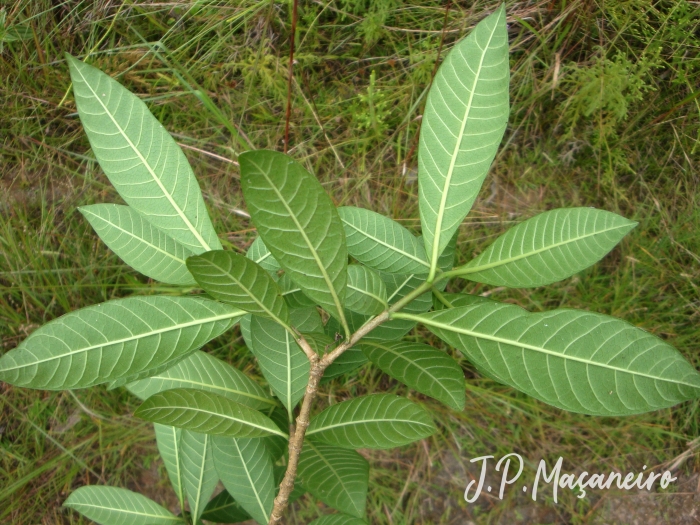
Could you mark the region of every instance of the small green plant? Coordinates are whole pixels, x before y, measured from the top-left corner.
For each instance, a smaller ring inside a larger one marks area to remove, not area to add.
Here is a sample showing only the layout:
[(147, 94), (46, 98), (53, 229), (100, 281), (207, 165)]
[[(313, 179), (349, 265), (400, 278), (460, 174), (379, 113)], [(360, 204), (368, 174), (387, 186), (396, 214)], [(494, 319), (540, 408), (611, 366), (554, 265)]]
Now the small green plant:
[[(84, 388), (100, 384), (125, 388), (144, 401), (135, 414), (154, 423), (157, 444), (182, 510), (180, 517), (139, 494), (115, 487), (83, 486), (72, 493), (65, 504), (101, 524), (237, 523), (251, 518), (262, 524), (280, 523), (288, 503), (306, 492), (339, 512), (316, 520), (315, 525), (358, 525), (364, 522), (370, 465), (355, 449), (397, 447), (427, 437), (437, 430), (427, 410), (399, 396), (377, 393), (341, 402), (318, 412), (313, 406), (322, 380), (347, 374), (368, 361), (394, 379), (459, 411), (465, 404), (464, 374), (456, 362), (436, 348), (401, 339), (419, 323), (450, 345), (460, 350), (483, 374), (561, 409), (602, 416), (628, 415), (668, 407), (700, 395), (700, 375), (673, 347), (656, 337), (621, 320), (592, 312), (561, 309), (536, 314), (482, 297), (444, 291), (452, 277), (506, 287), (537, 287), (570, 277), (604, 257), (636, 224), (615, 214), (590, 208), (554, 209), (515, 226), (467, 264), (453, 267), (457, 230), (475, 200), (505, 131), (509, 110), (509, 67), (505, 9), (501, 6), (450, 52), (433, 81), (424, 114), (417, 158), (422, 241), (393, 220), (366, 209), (334, 206), (316, 178), (290, 157), (271, 151), (248, 151), (239, 156), (242, 192), (258, 235), (245, 256), (222, 249), (189, 164), (176, 143), (138, 98), (100, 71), (68, 56), (78, 111), (96, 157), (127, 205), (101, 204), (79, 208), (104, 242), (125, 262), (150, 278), (182, 288), (180, 295), (127, 297), (84, 308), (49, 322), (0, 359), (0, 379), (12, 385), (51, 390)], [(268, 390), (228, 364), (198, 349), (237, 324), (263, 372)], [(219, 479), (227, 490), (211, 499)], [(209, 297), (190, 292), (201, 288)]]

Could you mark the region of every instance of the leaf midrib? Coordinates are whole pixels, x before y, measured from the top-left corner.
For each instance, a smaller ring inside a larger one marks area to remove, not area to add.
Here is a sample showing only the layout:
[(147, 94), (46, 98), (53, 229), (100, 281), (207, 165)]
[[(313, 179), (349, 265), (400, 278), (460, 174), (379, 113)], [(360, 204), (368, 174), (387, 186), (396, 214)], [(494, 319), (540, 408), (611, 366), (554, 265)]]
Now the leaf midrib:
[(540, 347), (519, 342), (465, 329), (455, 327), (451, 325), (438, 322), (422, 316), (398, 313), (391, 315), (391, 318), (404, 319), (415, 321), (428, 326), (432, 326), (438, 328), (451, 332), (487, 340), (541, 353), (558, 358), (582, 363), (591, 366), (608, 369), (615, 372), (619, 372), (633, 375), (653, 380), (667, 382), (680, 385), (688, 386), (695, 389), (700, 389), (700, 386), (681, 381), (677, 381), (670, 379), (614, 366), (560, 353)]
[(176, 378), (165, 376), (156, 375), (146, 379), (149, 379), (167, 381), (178, 383), (182, 383), (210, 388), (217, 391), (226, 392), (239, 395), (269, 404), (273, 406), (277, 406), (274, 400), (258, 396), (245, 392), (239, 390), (235, 390), (227, 387), (200, 382), (188, 379)]
[(328, 425), (315, 429), (307, 431), (306, 436), (310, 435), (331, 429), (360, 424), (379, 423), (389, 422), (392, 423), (406, 423), (412, 425), (418, 425), (430, 428), (434, 426), (421, 422), (408, 419), (396, 419), (378, 418), (367, 420), (363, 419), (350, 421), (351, 422), (344, 422)]
[[(471, 111), (477, 83), (478, 83), (483, 66), (483, 62), (497, 28), (500, 20), (500, 13), (499, 20), (495, 21), (487, 43), (481, 53), (479, 65), (475, 74), (468, 102), (465, 109), (465, 114), (461, 124), (450, 162), (447, 175), (446, 175), (435, 225), (436, 225), (433, 242), (430, 266), (430, 277), (433, 277), (437, 267), (438, 261), (440, 240), (442, 232), (442, 223), (444, 219), (444, 215), (448, 191), (461, 144), (464, 138), (464, 131)], [(476, 43), (476, 33), (474, 33), (474, 40)]]
[(269, 515), (265, 509), (264, 504), (261, 499), (258, 489), (253, 480), (251, 476), (246, 462), (236, 439), (232, 439), (233, 442), (236, 448), (250, 486), (253, 490), (258, 504), (264, 517), (269, 518)]
[[(132, 341), (175, 330), (179, 330), (207, 323), (211, 323), (245, 315), (245, 311), (239, 310), (234, 313), (226, 314), (187, 322), (183, 323), (120, 339), (106, 342), (74, 350), (61, 354), (23, 364), (9, 368), (1, 368), (0, 372), (7, 372), (31, 366), (35, 366), (47, 362), (96, 349)], [(24, 349), (29, 352), (26, 348)]]
[(122, 514), (128, 514), (147, 517), (151, 518), (166, 519), (174, 521), (181, 521), (181, 519), (176, 516), (170, 515), (158, 515), (143, 513), (130, 510), (112, 507), (107, 507), (99, 505), (88, 503), (82, 503), (68, 502), (71, 506), (76, 507), (78, 506), (83, 507), (87, 507), (109, 511)]
[(183, 211), (167, 191), (153, 169), (113, 116), (89, 83), (78, 66), (75, 69), (82, 79), (85, 85), (90, 91), (101, 106), (110, 119), (131, 148), (136, 154), (171, 205), (175, 210), (191, 232), (206, 251), (211, 251), (210, 247), (190, 221)]

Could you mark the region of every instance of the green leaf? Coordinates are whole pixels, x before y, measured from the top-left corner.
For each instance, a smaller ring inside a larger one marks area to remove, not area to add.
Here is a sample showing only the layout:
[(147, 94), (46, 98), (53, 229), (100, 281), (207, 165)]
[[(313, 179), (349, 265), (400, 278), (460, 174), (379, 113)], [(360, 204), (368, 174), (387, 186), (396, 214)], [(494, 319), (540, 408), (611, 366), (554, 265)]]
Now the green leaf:
[(356, 260), (378, 271), (397, 274), (406, 274), (427, 275), (429, 268), (423, 245), (405, 228), (394, 220), (369, 210), (355, 207), (339, 207), (338, 211), (344, 227), (348, 252)]
[(15, 349), (0, 357), (0, 380), (18, 386), (51, 390), (81, 388), (133, 376), (143, 371), (175, 363), (230, 328), (245, 312), (211, 300), (193, 297), (135, 296), (106, 302), (69, 313), (44, 325), (35, 331)]
[[(262, 438), (264, 442), (273, 463), (280, 459), (288, 450), (288, 438), (275, 435)], [(268, 417), (276, 424), (278, 428), (284, 432), (289, 431), (289, 417), (287, 411), (277, 406), (272, 412), (267, 412)]]
[(196, 254), (202, 252), (221, 248), (204, 203), (200, 189), (185, 155), (163, 126), (153, 117), (144, 103), (117, 82), (97, 69), (67, 55), (78, 113), (96, 158), (107, 176), (125, 201), (151, 223)]
[(554, 209), (540, 214), (514, 227), (500, 237), (480, 255), (459, 269), (458, 276), (470, 280), (499, 286), (518, 287), (534, 287), (549, 284), (569, 277), (590, 266), (604, 257), (637, 223), (610, 212), (588, 208)]
[(121, 488), (95, 485), (80, 487), (69, 496), (63, 505), (78, 512), (89, 519), (103, 525), (169, 525), (184, 524), (183, 520), (143, 495)]
[(321, 384), (325, 384), (333, 379), (341, 376), (345, 374), (356, 370), (368, 362), (368, 359), (359, 347), (351, 347), (339, 356), (326, 370), (321, 380)]
[(237, 523), (251, 519), (250, 515), (242, 508), (228, 492), (224, 490), (210, 501), (202, 514), (201, 518), (205, 520), (217, 523), (225, 523), (230, 524)]
[(88, 221), (105, 244), (127, 264), (144, 275), (161, 282), (178, 285), (192, 285), (197, 284), (184, 263), (187, 258), (193, 253), (171, 237), (156, 228), (130, 207), (116, 204), (96, 204), (77, 208)]
[(383, 372), (419, 392), (434, 398), (457, 410), (463, 411), (465, 403), (465, 380), (463, 371), (457, 363), (449, 356), (427, 345), (403, 341), (391, 342), (367, 342), (362, 342), (359, 346), (366, 356)]
[(302, 288), (305, 294), (316, 301), (344, 324), (342, 303), (344, 299), (347, 279), (347, 252), (343, 227), (335, 207), (317, 179), (305, 170), (302, 166), (286, 155), (271, 151), (259, 150), (245, 152), (239, 156), (242, 189), (252, 220), (265, 244), (291, 279)]
[(365, 515), (366, 500), (369, 480), (369, 464), (363, 457), (353, 450), (349, 450), (310, 440), (306, 440), (300, 456), (298, 467), (298, 475), (306, 489), (316, 498), (335, 509), (360, 518)]
[(327, 515), (313, 521), (308, 525), (368, 525), (364, 520), (343, 514), (333, 514), (331, 515)]
[(261, 437), (271, 435), (287, 436), (267, 417), (261, 413), (222, 396), (206, 391), (180, 388), (157, 393), (151, 396), (135, 411), (134, 415), (150, 421), (182, 428), (202, 433), (223, 435), (235, 437)]
[(246, 257), (258, 264), (271, 274), (276, 274), (281, 268), (279, 264), (265, 245), (261, 237), (258, 236), (250, 246), (247, 252)]
[(363, 314), (371, 315), (375, 315), (380, 313), (387, 308), (387, 294), (385, 284), (377, 273), (364, 266), (354, 264), (347, 267), (348, 279), (345, 306), (349, 310)]
[(318, 311), (315, 307), (302, 307), (290, 310), (290, 324), (300, 332), (305, 333), (323, 333), (323, 324), (322, 319)]
[(281, 291), (283, 297), (291, 309), (292, 308), (300, 308), (314, 306), (316, 303), (304, 294), (300, 287), (290, 279), (289, 275), (283, 274), (278, 281), (278, 285)]
[(506, 127), (509, 111), (509, 60), (505, 8), (503, 4), (498, 10), (479, 23), (473, 31), (453, 48), (440, 67), (429, 91), (420, 134), (418, 160), (419, 204), (422, 230), (432, 276), (437, 266), (437, 260), (473, 204), (496, 153)]
[(182, 475), (180, 441), (182, 430), (175, 427), (154, 423), (154, 429), (156, 438), (156, 442), (159, 453), (165, 465), (168, 476), (179, 501), (181, 509), (184, 509), (185, 495), (184, 488), (182, 482)]
[(127, 385), (128, 390), (133, 394), (143, 400), (161, 391), (179, 388), (186, 388), (202, 390), (221, 395), (256, 410), (264, 410), (276, 405), (275, 401), (266, 393), (264, 389), (244, 374), (229, 364), (202, 351), (196, 351), (185, 359), (163, 372), (148, 378)]
[(422, 323), (443, 340), (458, 349), (488, 375), (545, 402), (566, 410), (594, 415), (627, 415), (668, 407), (700, 395), (700, 376), (678, 351), (660, 339), (624, 321), (597, 313), (564, 309), (532, 314), (519, 307), (493, 301), (418, 315), (395, 314)]
[(211, 442), (213, 437), (205, 434), (190, 431), (185, 429), (182, 433), (180, 442), (182, 462), (183, 483), (189, 503), (190, 512), (195, 519), (199, 518), (212, 495), (219, 480), (219, 477), (214, 466), (214, 462)]
[[(493, 304), (495, 301), (486, 297), (467, 294), (443, 293), (442, 296), (451, 305), (450, 308), (465, 306), (470, 306), (476, 304), (481, 304), (486, 303)], [(447, 307), (439, 301), (436, 310), (441, 310)]]
[(267, 318), (252, 315), (251, 324), (251, 333), (252, 345), (250, 349), (257, 359), (261, 369), (271, 388), (287, 409), (290, 416), (294, 408), (303, 396), (308, 382), (310, 367), (308, 359), (291, 335), (282, 326)]
[[(288, 498), (288, 503), (290, 504), (297, 500), (307, 492), (306, 488), (303, 486), (298, 477), (294, 481), (294, 486)], [(276, 494), (279, 494), (280, 485), (286, 473), (287, 466), (283, 465), (275, 465), (273, 468), (276, 490)]]
[(273, 469), (272, 462), (262, 440), (258, 439), (238, 439), (221, 436), (214, 436), (213, 441), (214, 459), (217, 471), (226, 490), (248, 514), (260, 524), (266, 525), (272, 510), (275, 491), (273, 480)]
[(353, 449), (362, 448), (385, 449), (404, 445), (432, 435), (436, 429), (428, 413), (421, 407), (404, 398), (388, 394), (375, 394), (338, 403), (326, 409), (311, 420), (306, 435), (311, 436), (330, 444)]
[(198, 256), (194, 256), (187, 259), (187, 266), (199, 285), (210, 295), (216, 299), (228, 303), (248, 312), (269, 317), (284, 325), (288, 324), (289, 318), (288, 309), (281, 295), (280, 289), (272, 278), (261, 266), (241, 255), (224, 251), (211, 251)]

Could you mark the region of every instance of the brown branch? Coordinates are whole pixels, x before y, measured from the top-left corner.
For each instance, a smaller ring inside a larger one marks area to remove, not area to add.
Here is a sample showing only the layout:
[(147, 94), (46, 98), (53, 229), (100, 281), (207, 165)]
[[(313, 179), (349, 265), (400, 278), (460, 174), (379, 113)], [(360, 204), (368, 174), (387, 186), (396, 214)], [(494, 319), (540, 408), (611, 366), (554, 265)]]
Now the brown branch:
[(294, 0), (291, 25), (290, 48), (288, 71), (287, 102), (285, 122), (284, 154), (287, 154), (289, 147), (289, 132), (291, 113), (291, 99), (292, 91), (293, 69), (295, 45), (295, 38), (297, 18), (298, 0)]

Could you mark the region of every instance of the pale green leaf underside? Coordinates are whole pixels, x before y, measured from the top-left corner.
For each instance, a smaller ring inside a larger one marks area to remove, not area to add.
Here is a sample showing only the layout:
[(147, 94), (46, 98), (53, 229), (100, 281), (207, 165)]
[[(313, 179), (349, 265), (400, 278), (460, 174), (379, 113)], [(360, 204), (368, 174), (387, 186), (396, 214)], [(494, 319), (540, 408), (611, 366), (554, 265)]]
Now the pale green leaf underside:
[(0, 380), (19, 386), (52, 390), (81, 388), (133, 376), (140, 372), (176, 362), (230, 328), (245, 312), (215, 301), (195, 297), (135, 296), (110, 301), (71, 312), (46, 324), (35, 331), (15, 349), (0, 357)]
[(365, 515), (365, 511), (369, 477), (369, 463), (355, 451), (329, 445), (311, 440), (306, 440), (299, 459), (298, 474), (304, 487), (316, 498), (335, 509), (360, 518)]
[(424, 247), (410, 232), (396, 221), (372, 211), (365, 209), (353, 207), (341, 207), (337, 209), (344, 226), (348, 253), (359, 262), (376, 270), (388, 273), (426, 275), (429, 269)]
[(251, 324), (251, 351), (257, 358), (261, 369), (271, 388), (290, 413), (303, 396), (308, 382), (310, 366), (308, 359), (289, 332), (272, 320), (262, 317), (252, 315)]
[(214, 456), (216, 468), (220, 478), (226, 490), (240, 505), (249, 514), (259, 523), (263, 525), (267, 524), (272, 509), (275, 492), (272, 462), (262, 440), (258, 439), (237, 439), (220, 436), (214, 436), (213, 441)]
[(519, 307), (491, 301), (409, 317), (424, 324), (439, 337), (462, 352), (489, 375), (540, 400), (567, 410), (595, 415), (626, 415), (660, 409), (700, 396), (700, 376), (678, 351), (660, 339), (624, 321), (597, 313), (564, 309), (532, 314)]
[(78, 208), (105, 244), (127, 264), (144, 275), (161, 282), (178, 285), (193, 285), (197, 283), (187, 269), (184, 261), (193, 253), (171, 237), (155, 227), (130, 207), (116, 204), (96, 204)]
[(306, 434), (329, 444), (352, 449), (365, 448), (382, 449), (400, 446), (431, 436), (436, 429), (428, 413), (421, 407), (404, 398), (388, 394), (375, 394), (342, 402), (331, 406), (312, 419)]
[(599, 261), (637, 224), (611, 212), (589, 208), (553, 209), (535, 216), (512, 228), (499, 238), (481, 254), (463, 267), (460, 277), (475, 281), (498, 286), (519, 287), (533, 287), (545, 285), (567, 278)]
[(331, 515), (324, 516), (310, 523), (309, 525), (368, 525), (364, 520), (351, 516), (344, 514), (333, 514)]
[(204, 203), (200, 189), (185, 155), (164, 127), (153, 117), (144, 103), (117, 82), (99, 70), (67, 55), (73, 89), (80, 118), (97, 160), (107, 176), (125, 201), (155, 226), (195, 253), (221, 248)]
[(359, 347), (355, 346), (347, 350), (338, 357), (334, 361), (326, 370), (321, 381), (321, 385), (335, 378), (356, 370), (368, 362), (368, 359)]
[(373, 342), (368, 341), (360, 343), (359, 347), (369, 359), (383, 372), (413, 389), (434, 398), (459, 411), (464, 410), (465, 398), (465, 378), (461, 368), (453, 359), (444, 353), (424, 344), (401, 341)]
[(271, 151), (260, 150), (246, 152), (239, 156), (242, 189), (251, 217), (268, 249), (292, 280), (301, 287), (305, 294), (316, 301), (333, 315), (342, 320), (342, 307), (347, 279), (347, 252), (343, 227), (334, 205), (317, 179), (296, 162), (286, 155)]
[(260, 265), (241, 255), (231, 252), (219, 250), (209, 252), (187, 259), (187, 266), (199, 285), (212, 297), (254, 314), (267, 316), (283, 324), (288, 323), (289, 317), (288, 310), (277, 284), (270, 275)]
[(303, 307), (290, 310), (290, 323), (298, 331), (304, 333), (323, 333), (323, 322), (319, 312), (315, 307)]
[(246, 257), (260, 265), (272, 275), (282, 269), (279, 264), (271, 253), (267, 248), (262, 240), (262, 238), (258, 236), (250, 246), (247, 252)]
[(266, 393), (264, 389), (244, 374), (229, 364), (202, 351), (196, 351), (188, 357), (163, 372), (151, 377), (127, 385), (128, 390), (133, 394), (143, 400), (158, 392), (178, 388), (185, 388), (203, 390), (218, 394), (256, 410), (264, 410), (276, 405), (275, 401)]
[(125, 489), (105, 486), (94, 485), (80, 487), (69, 496), (63, 505), (78, 512), (89, 519), (103, 525), (171, 525), (184, 524), (183, 520), (175, 516), (165, 508), (142, 495)]
[(180, 442), (181, 448), (183, 483), (189, 504), (191, 514), (199, 518), (212, 495), (219, 480), (214, 463), (211, 441), (212, 436), (183, 429)]
[(387, 308), (387, 294), (386, 287), (380, 276), (374, 271), (362, 265), (352, 264), (347, 267), (348, 276), (347, 291), (344, 307), (358, 313), (370, 315), (375, 315), (380, 313)]
[(505, 20), (505, 9), (503, 5), (497, 11), (478, 24), (472, 32), (452, 49), (437, 72), (429, 92), (423, 117), (419, 143), (418, 168), (420, 217), (426, 252), (433, 266), (473, 204), (496, 153), (505, 129), (509, 112), (509, 71), (508, 38)]
[(182, 461), (180, 447), (180, 438), (182, 433), (182, 429), (170, 426), (154, 423), (154, 428), (157, 447), (160, 455), (163, 460), (170, 481), (182, 509), (184, 505), (185, 497), (184, 488), (182, 482)]
[(207, 391), (188, 389), (173, 389), (157, 393), (146, 399), (134, 414), (146, 420), (190, 430), (195, 432), (245, 438), (262, 437), (272, 435), (286, 436), (271, 419), (259, 412), (227, 398)]
[(281, 293), (287, 304), (291, 308), (301, 308), (316, 305), (316, 302), (304, 294), (300, 286), (293, 282), (287, 274), (283, 274), (279, 279), (278, 283)]

